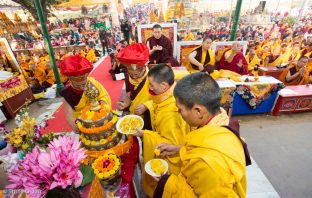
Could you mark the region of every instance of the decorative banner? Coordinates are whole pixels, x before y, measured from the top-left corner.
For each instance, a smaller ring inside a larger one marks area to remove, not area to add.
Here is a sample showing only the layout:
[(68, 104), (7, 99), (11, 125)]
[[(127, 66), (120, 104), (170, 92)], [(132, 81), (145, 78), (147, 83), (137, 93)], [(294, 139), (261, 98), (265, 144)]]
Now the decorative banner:
[(23, 75), (21, 74), (22, 75), (12, 77), (8, 80), (0, 82), (0, 87), (1, 85), (0, 92), (0, 102), (2, 102), (20, 93), (29, 87)]

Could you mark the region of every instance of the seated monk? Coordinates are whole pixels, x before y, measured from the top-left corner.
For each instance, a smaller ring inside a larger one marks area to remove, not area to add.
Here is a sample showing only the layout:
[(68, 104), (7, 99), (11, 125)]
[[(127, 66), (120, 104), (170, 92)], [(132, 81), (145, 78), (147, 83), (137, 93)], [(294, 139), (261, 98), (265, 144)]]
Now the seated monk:
[(95, 99), (98, 101), (103, 102), (111, 106), (111, 100), (106, 90), (98, 81), (91, 77), (87, 77), (92, 70), (93, 66), (88, 60), (84, 58), (79, 55), (74, 55), (66, 58), (62, 61), (60, 65), (60, 69), (61, 73), (69, 78), (70, 84), (63, 89), (60, 94), (65, 100), (66, 111), (71, 115), (67, 116), (69, 124), (75, 129), (76, 127), (75, 121), (80, 115), (83, 108), (88, 105), (91, 105), (91, 101), (84, 93), (85, 86), (88, 81), (99, 91), (99, 96)]
[(286, 43), (282, 43), (281, 45), (281, 49), (280, 54), (282, 57), (282, 64), (287, 64), (290, 62), (288, 61), (292, 53), (292, 48), (287, 47), (287, 44)]
[(248, 70), (250, 73), (255, 69), (253, 68), (257, 65), (260, 65), (260, 60), (257, 55), (254, 46), (251, 46), (249, 49), (249, 51), (247, 55), (246, 54), (245, 58), (248, 64)]
[(202, 71), (211, 73), (214, 71), (215, 67), (215, 61), (214, 52), (210, 49), (212, 41), (209, 37), (205, 37), (203, 40), (203, 44), (198, 47), (197, 47), (188, 55), (189, 63), (186, 67), (190, 73)]
[(288, 60), (289, 62), (292, 61), (298, 61), (301, 56), (302, 52), (301, 54), (300, 46), (298, 42), (294, 43), (294, 45), (292, 49), (291, 54)]
[(308, 57), (309, 59), (307, 66), (307, 69), (308, 67), (309, 71), (312, 71), (312, 44), (309, 44), (309, 46), (306, 46), (306, 47), (303, 51), (302, 55)]
[(312, 76), (311, 78), (312, 73), (307, 69), (308, 58), (304, 56), (303, 56), (296, 62), (292, 62), (282, 73), (279, 78), (285, 85), (305, 85), (312, 82)]
[(218, 69), (220, 69), (229, 70), (237, 73), (243, 75), (248, 74), (248, 65), (239, 45), (238, 42), (234, 42), (232, 45), (231, 50), (226, 51), (223, 55), (220, 61)]
[(230, 49), (224, 46), (221, 46), (216, 50), (215, 55), (217, 64), (217, 66), (220, 61), (225, 51), (229, 50)]
[(187, 41), (195, 40), (195, 38), (191, 31), (188, 29), (189, 30), (186, 30), (184, 39), (182, 40)]
[(96, 53), (95, 55), (95, 50), (91, 48), (88, 46), (87, 45), (85, 51), (87, 55), (86, 54), (86, 59), (90, 61), (92, 63), (96, 62), (97, 60)]
[(39, 93), (43, 91), (42, 84), (45, 81), (46, 77), (45, 71), (42, 69), (35, 63), (31, 60), (29, 63), (30, 70), (27, 77), (25, 78), (29, 77), (30, 81), (31, 79), (30, 86), (32, 90), (33, 94), (35, 94)]
[(163, 63), (170, 63), (172, 67), (173, 66), (178, 66), (180, 65), (177, 60), (173, 57), (173, 48), (170, 39), (162, 35), (162, 27), (158, 24), (157, 24), (153, 26), (153, 36), (147, 39), (147, 43), (146, 43), (149, 50), (149, 55), (150, 63), (154, 64)]
[(280, 54), (280, 48), (278, 47), (274, 48), (273, 49), (272, 54), (268, 55), (265, 59), (264, 62), (264, 66), (266, 67), (270, 66), (268, 67), (276, 67), (282, 64), (283, 60), (283, 56), (281, 55)]

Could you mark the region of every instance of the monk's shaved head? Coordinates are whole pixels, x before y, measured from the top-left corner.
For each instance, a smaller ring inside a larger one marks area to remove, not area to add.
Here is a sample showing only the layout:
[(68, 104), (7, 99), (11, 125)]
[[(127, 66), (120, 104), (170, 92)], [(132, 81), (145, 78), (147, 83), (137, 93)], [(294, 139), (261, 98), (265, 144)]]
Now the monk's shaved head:
[(221, 92), (219, 86), (215, 80), (207, 73), (197, 72), (186, 76), (177, 82), (174, 90), (174, 94), (175, 98), (179, 100), (179, 102), (185, 106), (189, 109), (193, 108), (194, 104), (203, 105), (212, 116), (220, 110), (220, 106)]

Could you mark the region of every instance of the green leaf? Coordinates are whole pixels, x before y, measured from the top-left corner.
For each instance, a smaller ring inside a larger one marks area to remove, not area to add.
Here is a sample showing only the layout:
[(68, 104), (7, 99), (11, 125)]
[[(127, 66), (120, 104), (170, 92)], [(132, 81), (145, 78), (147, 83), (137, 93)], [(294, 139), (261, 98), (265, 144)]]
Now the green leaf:
[(94, 172), (91, 166), (86, 166), (88, 165), (81, 164), (79, 168), (79, 169), (81, 172), (83, 176), (83, 180), (82, 181), (81, 186), (85, 186), (87, 184), (91, 183), (93, 181), (94, 177), (95, 177)]

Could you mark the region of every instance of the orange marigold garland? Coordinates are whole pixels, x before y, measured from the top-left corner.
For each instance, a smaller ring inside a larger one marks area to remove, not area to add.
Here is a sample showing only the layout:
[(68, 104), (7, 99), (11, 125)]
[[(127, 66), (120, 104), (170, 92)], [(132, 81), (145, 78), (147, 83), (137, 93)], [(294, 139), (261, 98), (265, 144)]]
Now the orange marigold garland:
[(95, 127), (89, 128), (84, 127), (83, 124), (79, 121), (77, 121), (77, 125), (78, 129), (83, 133), (90, 134), (100, 133), (99, 132), (107, 130), (113, 127), (116, 122), (117, 122), (118, 118), (117, 116), (113, 116), (112, 120), (111, 120), (104, 125), (99, 127)]

